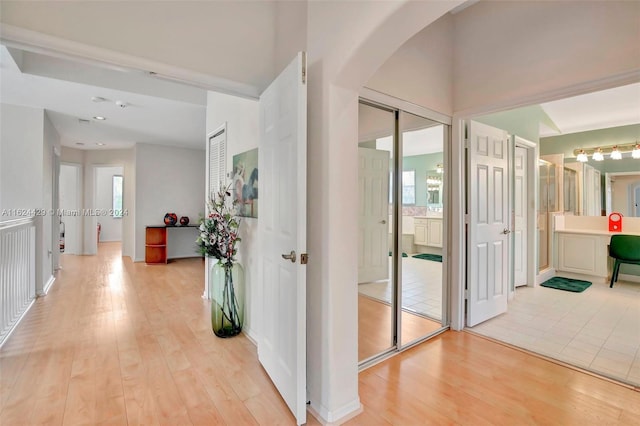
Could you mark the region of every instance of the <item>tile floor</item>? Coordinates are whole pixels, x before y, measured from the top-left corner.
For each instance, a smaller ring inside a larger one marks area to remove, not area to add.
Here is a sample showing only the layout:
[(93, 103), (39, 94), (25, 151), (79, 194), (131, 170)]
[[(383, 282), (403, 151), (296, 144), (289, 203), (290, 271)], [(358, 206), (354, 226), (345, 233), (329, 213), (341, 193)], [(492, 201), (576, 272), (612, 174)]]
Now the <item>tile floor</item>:
[(514, 298), (508, 305), (508, 312), (474, 327), (471, 331), (562, 361), (635, 386), (640, 386), (640, 283), (619, 281), (611, 290), (605, 282), (593, 282), (592, 286), (580, 294), (541, 287), (519, 287)]
[[(403, 258), (403, 308), (421, 314), (438, 321), (442, 320), (442, 263), (421, 259), (412, 258), (410, 254), (409, 257)], [(372, 283), (358, 284), (359, 293), (390, 304), (392, 287), (388, 281), (381, 281)], [(392, 270), (390, 261), (390, 271)]]

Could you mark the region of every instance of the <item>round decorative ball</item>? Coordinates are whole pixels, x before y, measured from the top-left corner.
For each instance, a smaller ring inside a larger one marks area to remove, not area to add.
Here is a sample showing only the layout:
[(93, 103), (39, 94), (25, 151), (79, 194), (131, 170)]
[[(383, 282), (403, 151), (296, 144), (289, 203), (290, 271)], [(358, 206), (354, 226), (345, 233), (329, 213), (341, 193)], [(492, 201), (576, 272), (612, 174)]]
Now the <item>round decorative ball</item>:
[(189, 217), (185, 216), (182, 216), (180, 219), (180, 224), (183, 226), (187, 226), (189, 223)]
[(178, 220), (177, 217), (178, 216), (174, 213), (167, 213), (164, 217), (164, 221), (165, 225), (170, 226), (175, 226)]

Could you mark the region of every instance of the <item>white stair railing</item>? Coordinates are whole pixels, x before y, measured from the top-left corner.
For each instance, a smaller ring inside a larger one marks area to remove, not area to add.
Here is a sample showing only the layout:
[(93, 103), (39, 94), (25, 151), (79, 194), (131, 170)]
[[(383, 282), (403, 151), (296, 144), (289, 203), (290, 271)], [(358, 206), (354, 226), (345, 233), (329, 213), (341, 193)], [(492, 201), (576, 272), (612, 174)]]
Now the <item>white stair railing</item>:
[(34, 302), (36, 295), (36, 224), (34, 218), (20, 219), (0, 222), (0, 347), (4, 343), (20, 320)]

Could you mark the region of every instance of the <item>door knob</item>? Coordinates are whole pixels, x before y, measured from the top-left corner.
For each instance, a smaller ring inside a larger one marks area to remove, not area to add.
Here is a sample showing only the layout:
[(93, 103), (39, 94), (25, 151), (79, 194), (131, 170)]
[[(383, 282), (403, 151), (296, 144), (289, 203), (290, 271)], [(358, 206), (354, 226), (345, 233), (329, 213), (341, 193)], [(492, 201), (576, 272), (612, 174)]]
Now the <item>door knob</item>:
[(291, 260), (292, 264), (296, 262), (296, 255), (295, 251), (291, 250), (290, 254), (282, 254), (282, 258)]
[(509, 229), (505, 228), (502, 232), (502, 234), (505, 234), (506, 235), (510, 233), (511, 231)]
[(382, 220), (378, 223), (382, 224), (386, 224), (386, 220)]

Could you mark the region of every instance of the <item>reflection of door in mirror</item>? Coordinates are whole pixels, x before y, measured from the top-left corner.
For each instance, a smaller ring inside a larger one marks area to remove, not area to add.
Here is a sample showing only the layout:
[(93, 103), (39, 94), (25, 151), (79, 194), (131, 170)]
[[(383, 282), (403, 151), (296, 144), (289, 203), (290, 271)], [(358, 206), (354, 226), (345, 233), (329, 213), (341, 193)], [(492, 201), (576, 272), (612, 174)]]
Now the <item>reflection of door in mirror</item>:
[(577, 205), (577, 172), (574, 170), (565, 167), (563, 173), (564, 199), (564, 209), (565, 213), (577, 215), (578, 214)]

